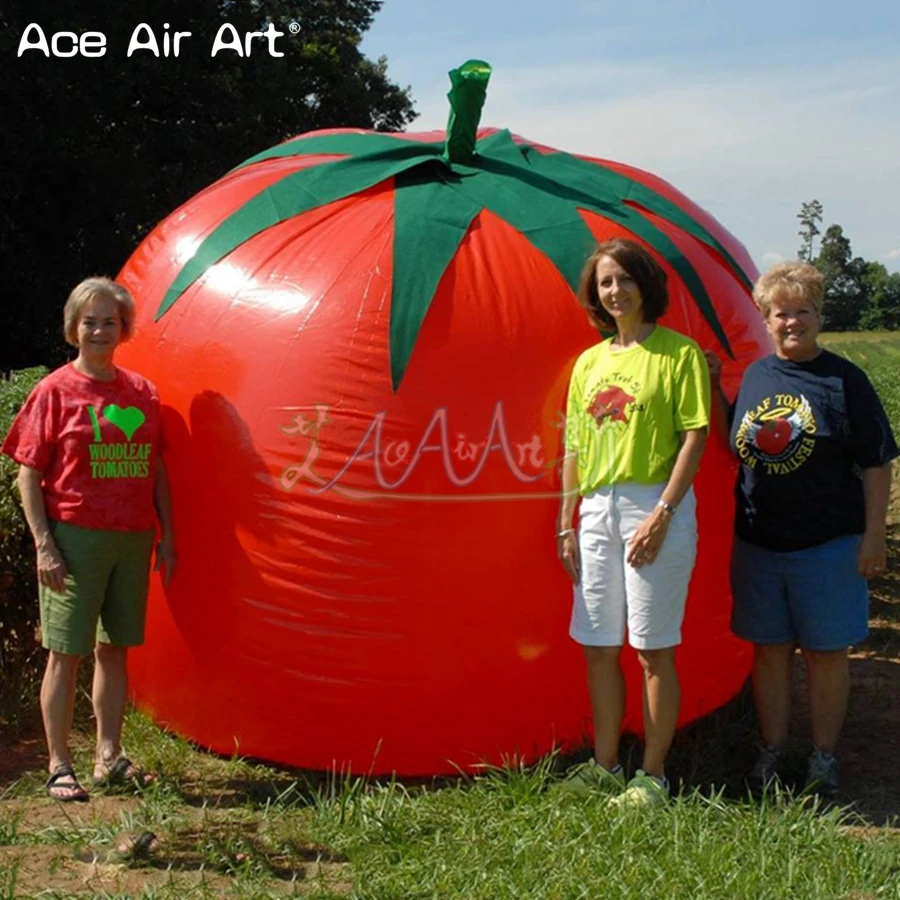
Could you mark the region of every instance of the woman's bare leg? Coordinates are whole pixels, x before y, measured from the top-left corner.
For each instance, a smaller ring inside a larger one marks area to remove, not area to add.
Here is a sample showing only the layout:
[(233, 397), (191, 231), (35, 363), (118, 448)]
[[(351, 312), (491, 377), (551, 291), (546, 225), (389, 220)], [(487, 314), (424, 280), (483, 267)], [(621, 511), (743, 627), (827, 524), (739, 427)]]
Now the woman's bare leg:
[(673, 738), (680, 708), (680, 685), (675, 664), (675, 647), (650, 650), (638, 650), (638, 656), (644, 672), (643, 706), (644, 712), (645, 744), (642, 769), (657, 778), (664, 778), (664, 763)]
[(98, 643), (95, 648), (95, 667), (92, 697), (97, 726), (97, 742), (95, 775), (102, 777), (105, 773), (101, 761), (107, 764), (117, 759), (121, 753), (121, 735), (127, 696), (127, 648), (105, 643)]
[(613, 769), (618, 763), (618, 749), (625, 702), (625, 683), (619, 660), (622, 647), (599, 647), (583, 646), (587, 669), (588, 685), (593, 716), (595, 761), (607, 769)]

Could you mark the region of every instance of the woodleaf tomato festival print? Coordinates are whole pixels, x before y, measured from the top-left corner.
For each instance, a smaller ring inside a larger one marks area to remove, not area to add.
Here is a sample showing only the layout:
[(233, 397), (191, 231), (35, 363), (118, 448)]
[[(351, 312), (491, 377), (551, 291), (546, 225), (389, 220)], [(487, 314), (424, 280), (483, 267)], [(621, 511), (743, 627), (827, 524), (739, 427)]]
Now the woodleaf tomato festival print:
[[(748, 292), (754, 268), (744, 248), (713, 219), (661, 179), (622, 164), (577, 157), (493, 128), (476, 129), (489, 67), (475, 61), (453, 72), (449, 132), (388, 134), (342, 129), (302, 135), (246, 161), (172, 214), (149, 235), (120, 274), (141, 308), (135, 338), (122, 348), (123, 363), (151, 377), (160, 390), (179, 547), (179, 572), (166, 589), (153, 580), (146, 645), (132, 656), (134, 700), (158, 721), (207, 748), (316, 769), (419, 775), (455, 772), (579, 744), (590, 727), (580, 651), (567, 637), (572, 588), (554, 553), (562, 421), (568, 377), (578, 353), (598, 340), (572, 294), (583, 262), (597, 240), (630, 235), (649, 247), (669, 274), (672, 301), (664, 322), (726, 358), (725, 385), (733, 390), (743, 368), (766, 344), (765, 330)], [(712, 440), (697, 483), (701, 542), (678, 659), (683, 682), (682, 723), (704, 714), (733, 697), (749, 672), (748, 650), (730, 635), (728, 576), (734, 469), (725, 449)], [(640, 681), (636, 658), (625, 650), (629, 695), (626, 729), (640, 728)]]

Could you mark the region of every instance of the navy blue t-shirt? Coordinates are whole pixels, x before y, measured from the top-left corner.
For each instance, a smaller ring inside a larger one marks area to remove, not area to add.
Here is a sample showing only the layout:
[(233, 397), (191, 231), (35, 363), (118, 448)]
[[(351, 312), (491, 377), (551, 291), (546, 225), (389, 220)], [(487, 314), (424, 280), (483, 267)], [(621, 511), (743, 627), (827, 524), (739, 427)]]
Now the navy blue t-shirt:
[(898, 449), (882, 405), (866, 374), (854, 364), (824, 349), (814, 360), (797, 364), (773, 355), (752, 364), (746, 369), (735, 404), (730, 436), (731, 446), (742, 462), (736, 489), (736, 534), (745, 541), (777, 552), (805, 549), (844, 535), (864, 533), (865, 511), (861, 469), (879, 466), (898, 456)]

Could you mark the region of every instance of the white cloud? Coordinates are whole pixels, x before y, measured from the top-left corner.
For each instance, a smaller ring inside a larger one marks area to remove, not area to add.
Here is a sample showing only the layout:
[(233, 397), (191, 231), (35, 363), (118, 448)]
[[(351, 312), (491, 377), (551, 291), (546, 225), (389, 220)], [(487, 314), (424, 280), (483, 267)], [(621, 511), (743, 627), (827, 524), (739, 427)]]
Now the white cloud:
[[(895, 159), (900, 140), (900, 103), (894, 86), (900, 82), (900, 58), (831, 61), (796, 68), (767, 66), (744, 72), (691, 73), (658, 62), (617, 65), (592, 62), (507, 68), (493, 77), (482, 120), (560, 149), (625, 162), (665, 178), (721, 220), (763, 264), (772, 253), (793, 259), (800, 245), (796, 215), (802, 201), (818, 199), (824, 204), (825, 226), (838, 221), (852, 242), (854, 253), (876, 259), (886, 238), (900, 232), (900, 172)], [(445, 127), (447, 109), (445, 84), (436, 80), (430, 88), (420, 84), (416, 91), (421, 118), (413, 124), (414, 131)]]
[(896, 260), (900, 260), (900, 248), (896, 248), (898, 249), (891, 250), (886, 256), (887, 259)]

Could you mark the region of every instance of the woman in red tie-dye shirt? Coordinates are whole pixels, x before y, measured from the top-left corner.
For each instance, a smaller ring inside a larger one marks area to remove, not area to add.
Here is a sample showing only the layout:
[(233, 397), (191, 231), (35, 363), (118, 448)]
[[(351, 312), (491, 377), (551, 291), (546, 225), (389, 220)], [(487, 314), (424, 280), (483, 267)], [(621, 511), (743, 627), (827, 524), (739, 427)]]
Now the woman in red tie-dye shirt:
[(126, 649), (143, 641), (150, 559), (158, 520), (157, 568), (163, 567), (166, 582), (173, 572), (175, 558), (168, 483), (161, 456), (160, 403), (155, 387), (143, 377), (114, 365), (115, 349), (132, 334), (135, 304), (126, 289), (105, 278), (89, 278), (77, 286), (69, 296), (64, 313), (65, 337), (79, 351), (76, 359), (41, 380), (20, 411), (1, 449), (21, 465), (18, 480), (25, 515), (36, 544), (43, 645), (50, 651), (41, 690), (41, 704), (49, 755), (48, 795), (63, 802), (88, 799), (74, 772), (68, 742), (74, 706), (76, 675), (81, 658), (93, 650), (95, 658), (93, 704), (98, 724), (94, 784), (134, 779), (140, 773), (122, 752), (120, 741), (127, 689)]

